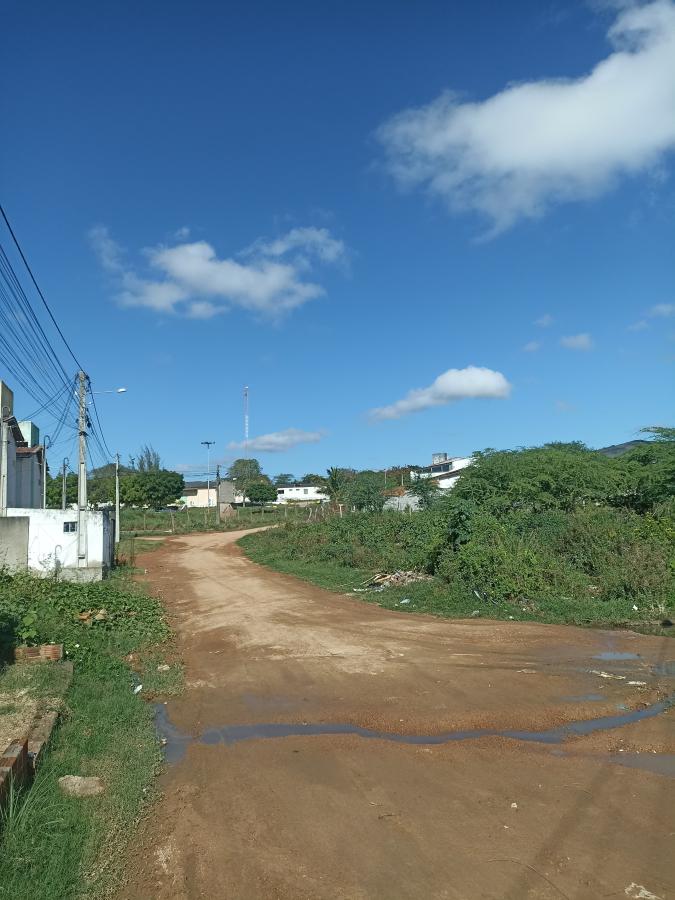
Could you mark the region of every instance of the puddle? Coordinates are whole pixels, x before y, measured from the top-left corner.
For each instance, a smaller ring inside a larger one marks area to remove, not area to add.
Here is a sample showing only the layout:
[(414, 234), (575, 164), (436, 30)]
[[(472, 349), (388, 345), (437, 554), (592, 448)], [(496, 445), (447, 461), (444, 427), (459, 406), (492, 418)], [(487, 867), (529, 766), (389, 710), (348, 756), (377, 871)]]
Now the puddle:
[(675, 704), (675, 695), (669, 698), (642, 709), (616, 715), (569, 723), (552, 729), (541, 731), (530, 731), (487, 729), (460, 730), (433, 735), (421, 735), (399, 734), (377, 731), (346, 723), (304, 724), (272, 723), (261, 723), (242, 725), (231, 725), (206, 730), (199, 738), (194, 739), (178, 730), (170, 721), (165, 704), (155, 704), (155, 718), (158, 731), (165, 742), (165, 754), (167, 762), (174, 763), (180, 761), (192, 741), (207, 745), (232, 745), (246, 740), (275, 739), (293, 736), (339, 735), (347, 734), (356, 735), (366, 739), (384, 740), (394, 743), (413, 745), (438, 745), (452, 742), (476, 739), (487, 736), (500, 736), (522, 741), (552, 744), (560, 744), (569, 737), (587, 735), (604, 730), (609, 730), (657, 716)]
[(670, 676), (675, 676), (675, 660), (671, 660), (657, 664), (652, 668), (655, 674)]
[(661, 775), (671, 777), (675, 777), (675, 754), (656, 754), (647, 752), (643, 753), (615, 753), (610, 755), (610, 762), (623, 766), (642, 770)]
[(592, 657), (595, 659), (607, 661), (612, 661), (629, 660), (640, 659), (639, 654), (625, 652), (611, 651), (606, 651)]
[(573, 702), (577, 703), (586, 702), (597, 702), (607, 699), (604, 695), (597, 693), (589, 693), (584, 695), (574, 696), (564, 696), (559, 699), (563, 702)]

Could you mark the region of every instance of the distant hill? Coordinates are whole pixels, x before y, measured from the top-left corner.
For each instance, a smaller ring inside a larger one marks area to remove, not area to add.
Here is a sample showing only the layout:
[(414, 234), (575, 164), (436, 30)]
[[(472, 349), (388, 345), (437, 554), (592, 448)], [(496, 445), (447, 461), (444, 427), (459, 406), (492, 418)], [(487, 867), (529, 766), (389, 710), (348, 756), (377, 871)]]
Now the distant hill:
[(638, 439), (602, 448), (596, 451), (608, 457), (617, 457), (641, 446), (651, 443), (650, 441)]

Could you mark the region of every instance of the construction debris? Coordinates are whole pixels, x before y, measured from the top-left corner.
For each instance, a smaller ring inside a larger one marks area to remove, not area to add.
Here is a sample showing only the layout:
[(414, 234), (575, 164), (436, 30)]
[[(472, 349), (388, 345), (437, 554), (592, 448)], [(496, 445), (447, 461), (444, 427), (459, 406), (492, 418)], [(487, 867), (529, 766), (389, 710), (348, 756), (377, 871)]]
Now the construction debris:
[(406, 585), (414, 582), (431, 580), (432, 576), (415, 570), (398, 570), (392, 573), (378, 573), (362, 583), (363, 587), (372, 589), (395, 586)]

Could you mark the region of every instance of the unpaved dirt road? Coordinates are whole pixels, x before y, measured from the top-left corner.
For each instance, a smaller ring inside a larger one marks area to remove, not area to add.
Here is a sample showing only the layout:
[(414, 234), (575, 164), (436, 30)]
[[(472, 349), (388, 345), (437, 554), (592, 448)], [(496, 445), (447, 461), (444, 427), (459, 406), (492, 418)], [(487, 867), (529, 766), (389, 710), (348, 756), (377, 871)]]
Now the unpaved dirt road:
[[(675, 691), (675, 640), (633, 634), (485, 620), (452, 621), (392, 612), (270, 572), (247, 560), (235, 543), (240, 533), (177, 537), (143, 559), (151, 586), (159, 591), (173, 620), (186, 668), (186, 691), (161, 709), (161, 724), (168, 738), (164, 794), (140, 830), (119, 898), (261, 898), (392, 900), (404, 898), (591, 900), (607, 897), (675, 898), (675, 709), (626, 724), (624, 718)], [(617, 716), (588, 734), (555, 731), (560, 725)], [(358, 733), (340, 733), (338, 726), (356, 727)]]

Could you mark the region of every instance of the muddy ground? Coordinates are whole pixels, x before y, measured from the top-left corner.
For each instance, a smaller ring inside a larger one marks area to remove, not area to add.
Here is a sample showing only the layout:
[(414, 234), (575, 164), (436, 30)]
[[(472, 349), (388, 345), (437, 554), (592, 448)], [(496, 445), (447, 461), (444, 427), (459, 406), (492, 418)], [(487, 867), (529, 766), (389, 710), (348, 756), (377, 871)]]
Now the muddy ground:
[(486, 620), (452, 621), (389, 611), (273, 573), (247, 560), (235, 543), (240, 533), (196, 534), (172, 539), (140, 561), (171, 615), (186, 667), (187, 688), (181, 697), (159, 707), (158, 720), (168, 742), (163, 796), (139, 831), (119, 897), (128, 900), (156, 898), (359, 898), (451, 898), (455, 900), (582, 900), (609, 897), (675, 898), (675, 711), (658, 704), (675, 691), (675, 640), (630, 633)]

